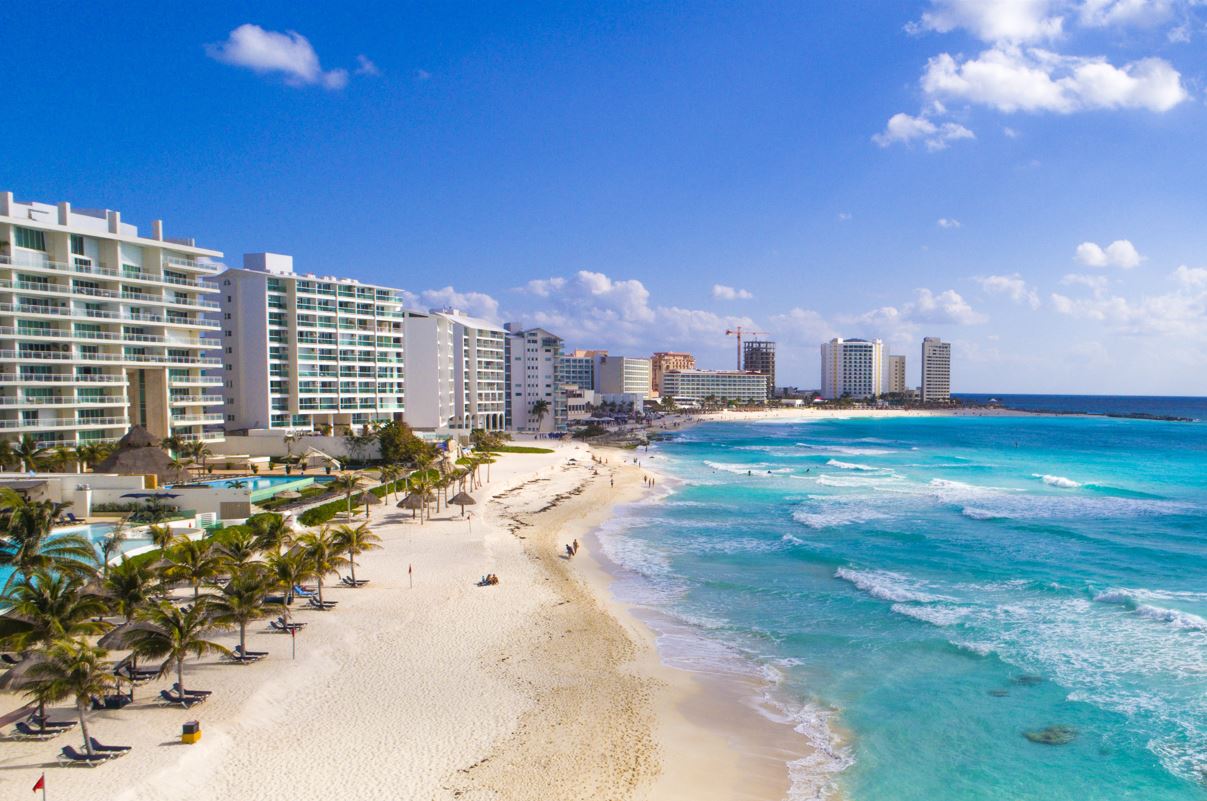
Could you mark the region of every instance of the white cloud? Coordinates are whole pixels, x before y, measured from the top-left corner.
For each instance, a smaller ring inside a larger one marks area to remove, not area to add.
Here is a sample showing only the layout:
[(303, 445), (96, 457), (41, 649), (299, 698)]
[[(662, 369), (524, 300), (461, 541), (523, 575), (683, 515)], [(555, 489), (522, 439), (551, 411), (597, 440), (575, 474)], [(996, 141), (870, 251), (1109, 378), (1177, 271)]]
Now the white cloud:
[(771, 327), (780, 341), (800, 343), (806, 345), (816, 345), (838, 336), (838, 331), (817, 311), (796, 307), (785, 313), (773, 315), (770, 319)]
[(488, 294), (477, 292), (460, 292), (449, 286), (440, 289), (422, 291), (420, 295), (424, 304), (432, 308), (452, 308), (462, 311), (471, 316), (478, 317), (495, 323), (502, 322), (498, 301)]
[(929, 96), (988, 106), (1007, 113), (1048, 111), (1059, 113), (1101, 109), (1141, 109), (1164, 113), (1189, 98), (1178, 72), (1165, 59), (1145, 58), (1116, 67), (1102, 57), (1067, 56), (1043, 49), (1003, 45), (988, 49), (974, 58), (961, 59), (944, 52), (930, 59), (921, 80), (922, 89)]
[(1120, 296), (1102, 295), (1086, 298), (1072, 298), (1054, 293), (1051, 297), (1054, 308), (1060, 313), (1075, 318), (1101, 323), (1117, 333), (1134, 336), (1163, 336), (1186, 337), (1201, 343), (1207, 336), (1207, 292), (1198, 287), (1182, 287), (1172, 292), (1148, 296), (1132, 301)]
[(1078, 285), (1087, 287), (1096, 294), (1100, 294), (1106, 291), (1109, 284), (1109, 280), (1106, 276), (1077, 273), (1067, 274), (1061, 279), (1060, 284), (1067, 286), (1074, 286)]
[(1144, 259), (1132, 243), (1128, 240), (1117, 240), (1112, 242), (1104, 248), (1093, 242), (1084, 242), (1077, 246), (1075, 254), (1076, 259), (1087, 266), (1096, 267), (1118, 267), (1124, 269), (1131, 269), (1139, 265)]
[(343, 69), (323, 70), (316, 52), (305, 36), (293, 31), (279, 32), (269, 31), (248, 22), (232, 30), (226, 41), (207, 45), (206, 52), (213, 59), (230, 65), (248, 68), (260, 74), (279, 73), (283, 75), (286, 83), (293, 86), (320, 85), (329, 89), (340, 89), (347, 85), (348, 73)]
[(1002, 294), (1008, 297), (1015, 303), (1024, 303), (1034, 310), (1039, 308), (1042, 302), (1036, 290), (1028, 285), (1019, 273), (1010, 275), (993, 275), (982, 277), (976, 279), (984, 291), (991, 294)]
[(837, 220), (840, 222), (847, 222), (853, 219), (853, 215), (848, 212), (839, 212), (837, 215)]
[(938, 227), (945, 229), (957, 229), (961, 227), (961, 223), (958, 219), (942, 217), (937, 220)]
[(957, 324), (962, 325), (983, 323), (987, 320), (985, 316), (974, 311), (968, 303), (954, 290), (949, 290), (936, 294), (927, 289), (917, 289), (914, 303), (906, 305), (904, 314), (909, 319), (916, 322), (932, 324)]
[(1020, 42), (1058, 38), (1063, 30), (1063, 17), (1053, 14), (1053, 10), (1058, 4), (1049, 0), (932, 0), (932, 9), (923, 13), (920, 20), (908, 28), (913, 32), (928, 31), (947, 33), (958, 28), (965, 29), (981, 40), (994, 42), (1003, 41)]
[(1078, 13), (1080, 23), (1088, 27), (1127, 26), (1151, 27), (1166, 21), (1172, 14), (1174, 3), (1170, 0), (1082, 0)]
[(1173, 275), (1175, 281), (1183, 287), (1192, 288), (1207, 288), (1207, 268), (1192, 268), (1185, 265), (1180, 265), (1175, 271)]
[(378, 76), (381, 74), (379, 69), (373, 61), (363, 54), (359, 54), (357, 57), (358, 66), (355, 72), (357, 75), (374, 76)]
[(932, 152), (946, 149), (953, 141), (975, 138), (975, 134), (967, 128), (954, 122), (945, 122), (937, 124), (924, 116), (914, 116), (904, 113), (897, 113), (890, 118), (883, 132), (873, 135), (872, 140), (882, 148), (898, 143), (908, 144), (918, 140), (923, 141), (927, 149)]
[(712, 288), (712, 295), (715, 299), (726, 300), (743, 300), (752, 299), (753, 295), (747, 290), (719, 284), (714, 284)]

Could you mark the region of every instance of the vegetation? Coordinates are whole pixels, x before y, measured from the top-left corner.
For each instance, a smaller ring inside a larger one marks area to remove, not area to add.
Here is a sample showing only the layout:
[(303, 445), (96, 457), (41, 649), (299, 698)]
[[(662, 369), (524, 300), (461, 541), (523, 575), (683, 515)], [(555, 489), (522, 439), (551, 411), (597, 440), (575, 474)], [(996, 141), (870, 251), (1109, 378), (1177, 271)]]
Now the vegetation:
[(533, 454), (547, 454), (555, 452), (551, 449), (529, 446), (506, 445), (491, 449), (491, 453)]
[(209, 601), (199, 601), (186, 610), (164, 601), (140, 609), (137, 618), (148, 625), (132, 629), (127, 639), (130, 649), (140, 657), (164, 658), (159, 674), (164, 676), (174, 665), (177, 678), (178, 692), (185, 693), (184, 662), (188, 656), (200, 657), (210, 653), (230, 654), (225, 647), (206, 638), (216, 629), (217, 625), (210, 613)]
[(55, 643), (46, 651), (46, 660), (29, 668), (30, 680), (25, 687), (26, 694), (34, 697), (42, 704), (70, 698), (74, 702), (80, 723), (83, 746), (90, 755), (93, 751), (87, 724), (87, 711), (94, 696), (103, 697), (114, 684), (114, 678), (104, 659), (106, 652), (82, 641), (64, 640)]
[(416, 436), (408, 425), (401, 421), (391, 421), (381, 428), (378, 434), (381, 457), (384, 464), (416, 467), (428, 464), (437, 453), (434, 445)]

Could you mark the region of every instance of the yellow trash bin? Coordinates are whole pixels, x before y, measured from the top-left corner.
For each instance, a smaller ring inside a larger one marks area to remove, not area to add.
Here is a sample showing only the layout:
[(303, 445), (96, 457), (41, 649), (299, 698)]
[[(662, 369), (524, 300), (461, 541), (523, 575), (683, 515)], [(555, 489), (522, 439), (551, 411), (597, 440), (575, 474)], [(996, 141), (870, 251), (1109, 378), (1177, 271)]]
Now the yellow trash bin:
[(192, 744), (198, 742), (201, 738), (201, 729), (199, 721), (190, 721), (183, 724), (181, 738), (181, 742), (187, 744)]

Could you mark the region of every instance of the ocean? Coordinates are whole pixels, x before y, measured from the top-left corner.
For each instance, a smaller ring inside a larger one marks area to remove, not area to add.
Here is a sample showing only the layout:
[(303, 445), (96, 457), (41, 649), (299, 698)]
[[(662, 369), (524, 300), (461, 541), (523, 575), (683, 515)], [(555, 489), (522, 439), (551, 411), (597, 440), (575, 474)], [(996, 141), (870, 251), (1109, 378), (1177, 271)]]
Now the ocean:
[(768, 715), (791, 723), (819, 749), (816, 755), (791, 767), (794, 798), (818, 798), (835, 789), (851, 801), (1082, 801), (1130, 799), (1192, 801), (1207, 800), (1207, 424), (1092, 417), (852, 418), (794, 423), (707, 423), (633, 455), (664, 475), (659, 496), (626, 508), (597, 534), (604, 553), (616, 566), (619, 598), (661, 611), (660, 651), (670, 664), (722, 674), (737, 672), (766, 679)]

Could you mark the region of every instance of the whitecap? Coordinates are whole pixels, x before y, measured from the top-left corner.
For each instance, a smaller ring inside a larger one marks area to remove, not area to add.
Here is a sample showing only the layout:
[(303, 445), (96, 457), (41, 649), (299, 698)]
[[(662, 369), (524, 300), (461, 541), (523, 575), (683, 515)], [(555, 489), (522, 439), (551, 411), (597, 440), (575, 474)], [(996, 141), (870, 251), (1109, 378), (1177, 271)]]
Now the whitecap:
[(819, 511), (795, 510), (792, 515), (794, 520), (811, 528), (819, 529), (828, 527), (870, 522), (875, 520), (886, 519), (889, 515), (866, 508), (846, 507), (841, 507)]
[(856, 463), (846, 462), (835, 459), (829, 459), (825, 464), (828, 466), (836, 467), (844, 470), (867, 471), (880, 471), (882, 468)]
[(895, 572), (882, 570), (868, 570), (862, 571), (840, 566), (835, 573), (835, 577), (849, 582), (872, 597), (893, 602), (915, 602), (922, 603), (940, 601), (955, 601), (952, 598), (927, 592), (925, 583)]
[(1047, 474), (1032, 474), (1033, 477), (1041, 479), (1046, 485), (1067, 489), (1078, 488), (1082, 486), (1081, 483), (1062, 476)]
[(890, 608), (892, 612), (940, 627), (945, 627), (958, 622), (968, 614), (969, 610), (963, 607), (947, 605), (920, 605), (904, 603), (894, 603)]

